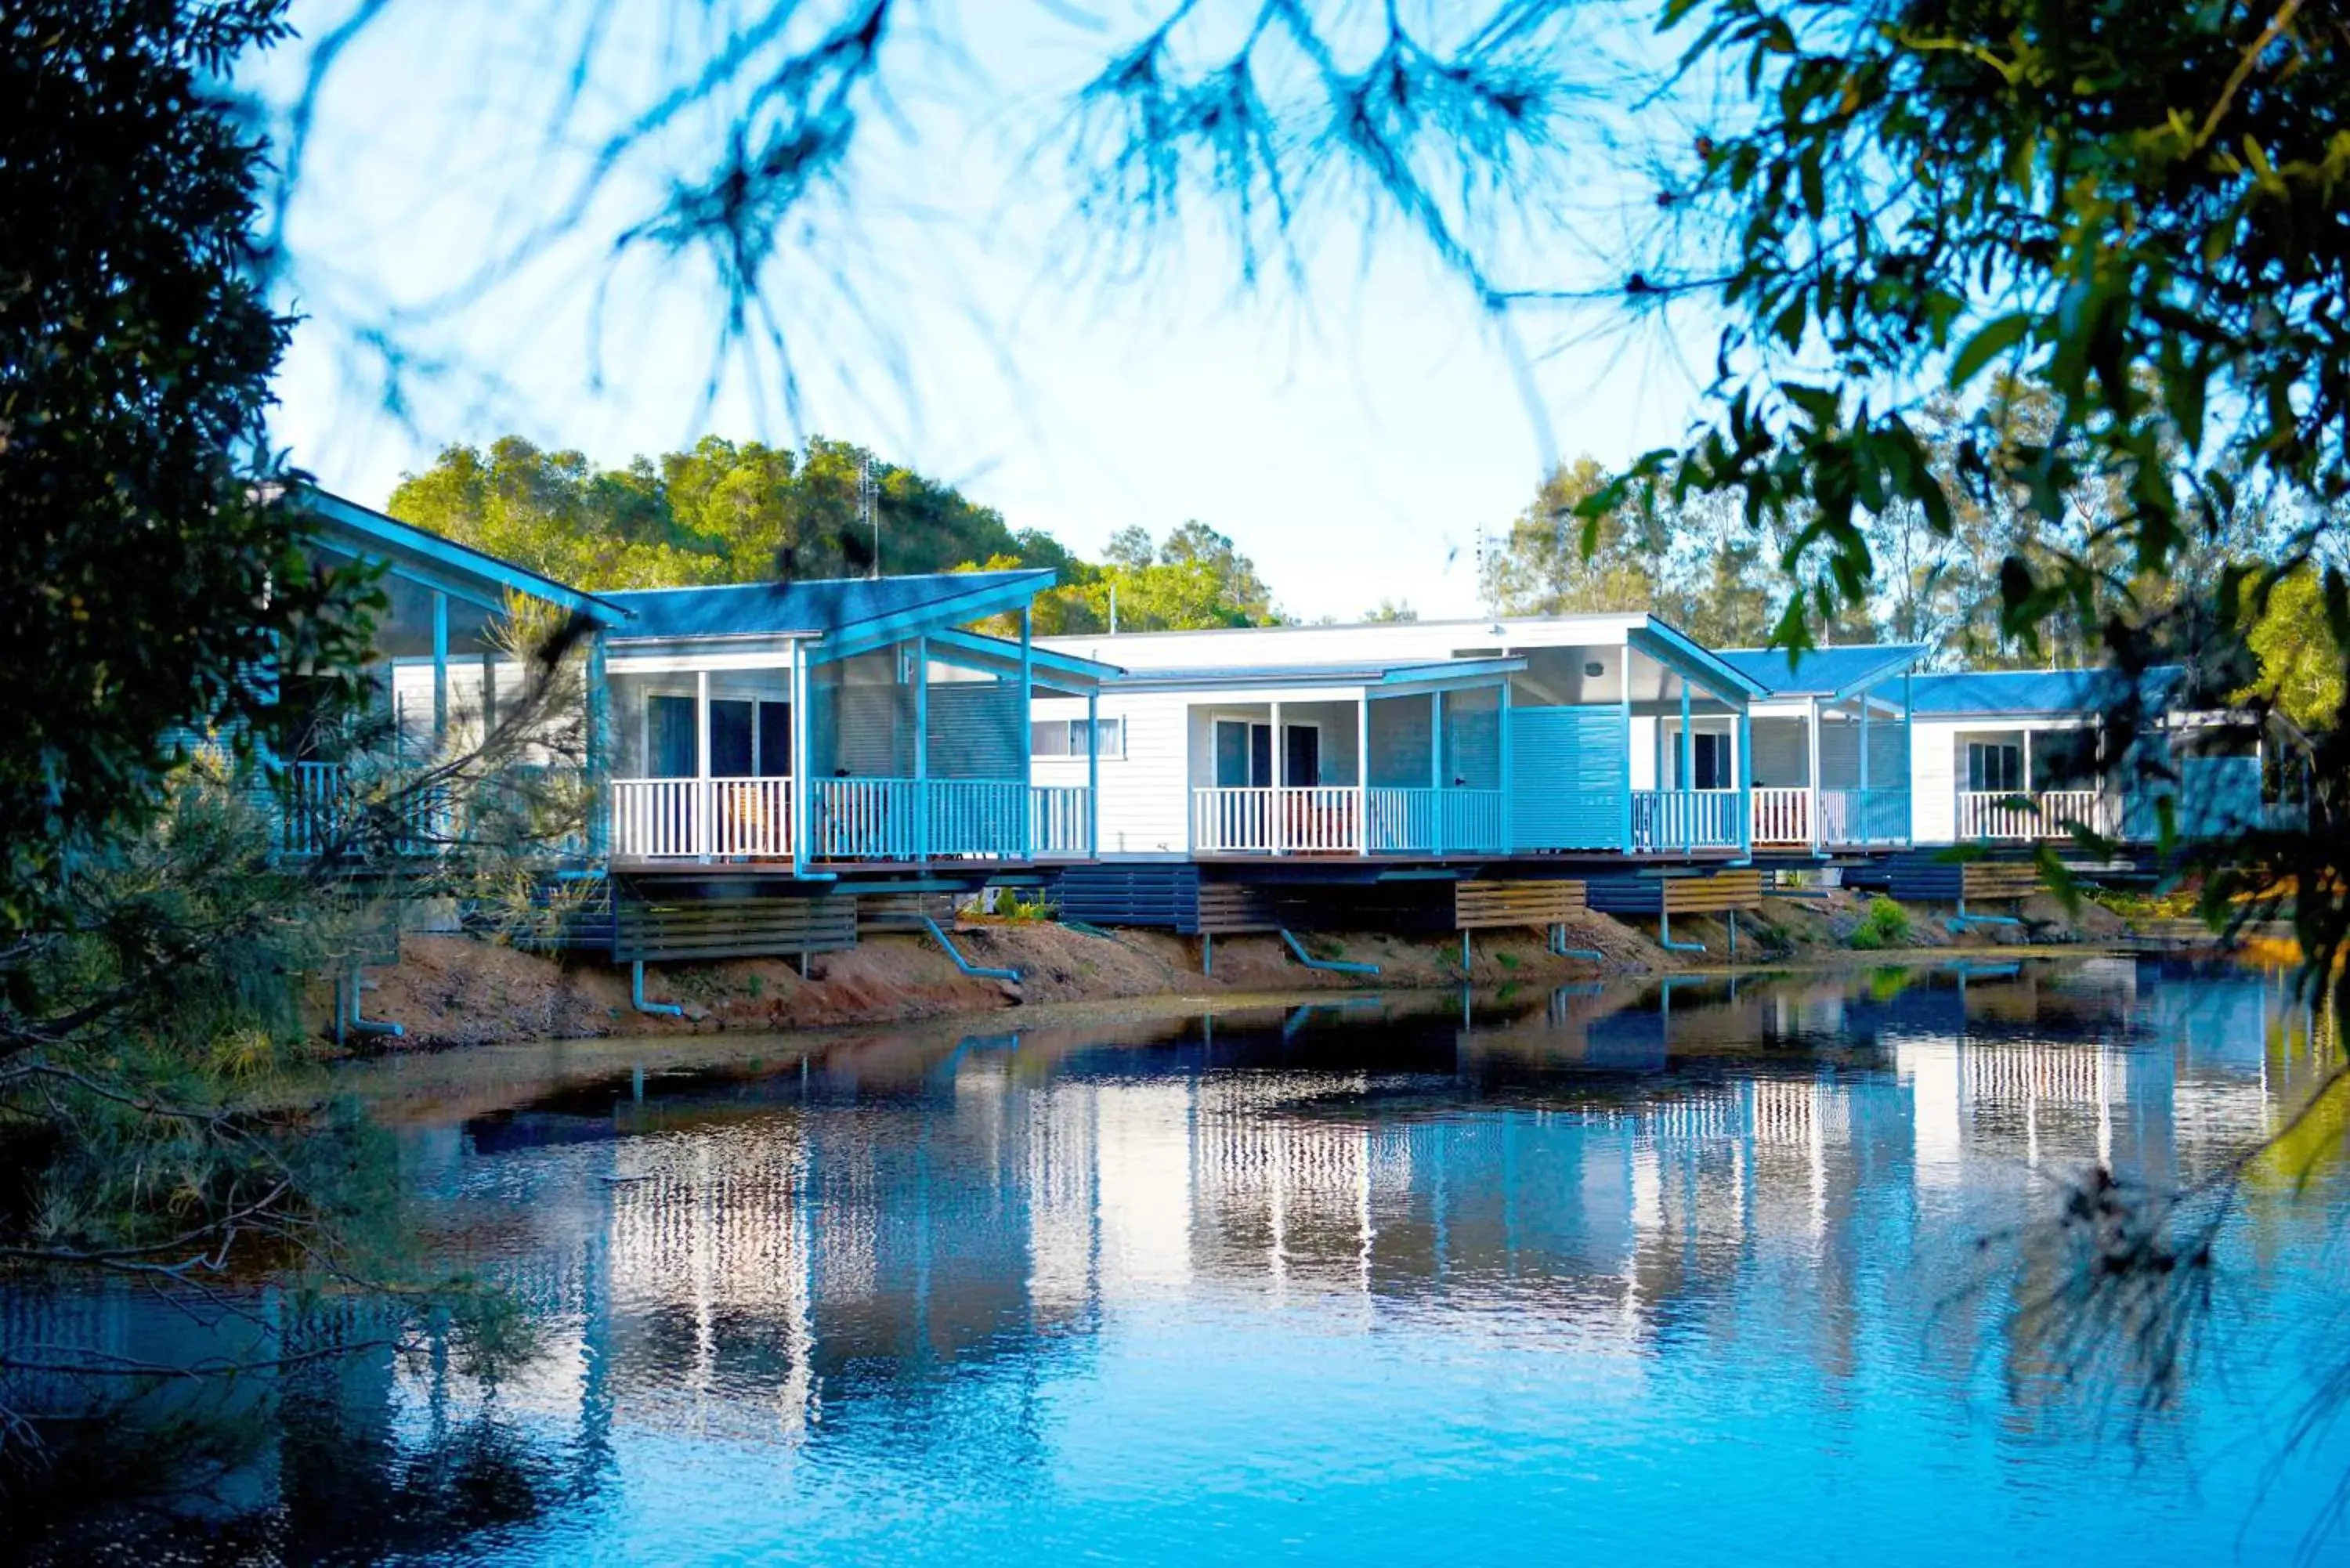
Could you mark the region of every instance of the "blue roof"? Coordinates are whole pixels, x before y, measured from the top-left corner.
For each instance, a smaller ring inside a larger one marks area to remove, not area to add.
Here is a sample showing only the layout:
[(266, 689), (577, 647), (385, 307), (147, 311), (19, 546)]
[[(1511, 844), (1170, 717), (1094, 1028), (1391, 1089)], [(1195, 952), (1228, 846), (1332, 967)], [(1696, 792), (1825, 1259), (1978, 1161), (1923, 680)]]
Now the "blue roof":
[(602, 597), (630, 613), (622, 640), (753, 637), (818, 637), (888, 621), (949, 626), (1016, 607), (1055, 584), (1056, 574), (1049, 569), (1018, 569), (869, 578), (832, 579), (610, 592)]
[(1919, 645), (1871, 645), (1830, 646), (1804, 650), (1773, 649), (1720, 650), (1719, 657), (1742, 673), (1764, 686), (1772, 696), (1822, 695), (1845, 692), (1909, 669), (1926, 650)]
[[(1920, 675), (1912, 686), (1912, 715), (1965, 716), (1974, 714), (2097, 713), (2117, 706), (2128, 696), (2127, 679), (2119, 671), (2103, 668), (2091, 670), (1988, 671)], [(2185, 670), (2179, 666), (2158, 666), (2145, 671), (2139, 693), (2143, 704), (2156, 709), (2166, 705), (2184, 683)]]

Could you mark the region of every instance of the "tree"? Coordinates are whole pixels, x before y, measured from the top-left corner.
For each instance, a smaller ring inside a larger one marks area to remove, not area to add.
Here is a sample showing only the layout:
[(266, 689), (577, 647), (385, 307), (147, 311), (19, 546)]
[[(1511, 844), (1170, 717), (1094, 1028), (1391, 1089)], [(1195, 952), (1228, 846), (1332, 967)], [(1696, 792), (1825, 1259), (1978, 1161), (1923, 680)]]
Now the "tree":
[[(2029, 513), (2034, 535), (1998, 562), (1999, 631), (2035, 656), (2066, 644), (2129, 673), (2179, 657), (2205, 666), (2201, 696), (2244, 686), (2243, 627), (2296, 571), (2319, 571), (2334, 648), (2350, 648), (2338, 534), (2350, 488), (2350, 234), (2336, 221), (2350, 146), (2334, 132), (2350, 99), (2350, 40), (2333, 16), (2288, 0), (2264, 7), (2147, 7), (2115, 0), (2054, 8), (2012, 0), (1955, 8), (1929, 0), (1843, 9), (1796, 0), (1674, 0), (1667, 19), (1688, 25), (1680, 79), (1738, 82), (1744, 90), (1711, 107), (1657, 194), (1660, 244), (1625, 274), (1624, 297), (1641, 310), (1698, 298), (1717, 313), (1715, 410), (1684, 449), (1651, 453), (1580, 505), (1596, 518), (1647, 493), (1727, 494), (1756, 529), (1782, 533), (1790, 586), (1774, 635), (1801, 646), (1824, 617), (1872, 594), (1871, 520), (1907, 504), (1940, 540), (1964, 527), (1945, 480), (1980, 505)], [(2314, 797), (2305, 830), (2263, 829), (2195, 850), (2213, 920), (2291, 912), (2312, 985), (2338, 973), (2337, 1002), (2350, 1006), (2350, 972), (2333, 962), (2350, 933), (2350, 838), (2338, 823), (2350, 790), (2350, 742), (2327, 736), (2314, 761)], [(1946, 386), (1964, 421), (1938, 454), (1929, 428), (1936, 386)], [(2113, 728), (2135, 732), (2141, 682), (2125, 680)]]
[(317, 574), (300, 551), (307, 525), (271, 467), (264, 421), (287, 327), (266, 298), (267, 258), (254, 233), (265, 154), (220, 81), (230, 61), (284, 35), (280, 5), (21, 0), (0, 14), (0, 47), (14, 107), (0, 128), (0, 623), (10, 718), (0, 737), (0, 935), (41, 919), (69, 855), (140, 828), (158, 807), (187, 734), (212, 731), (265, 743), (278, 724), (271, 673), (354, 670), (363, 612), (374, 602), (363, 573)]
[(1632, 504), (1578, 514), (1577, 508), (1606, 485), (1609, 477), (1596, 460), (1586, 456), (1559, 467), (1542, 483), (1529, 506), (1513, 522), (1503, 545), (1484, 565), (1482, 594), (1500, 615), (1537, 616), (1657, 609), (1667, 537), (1655, 511)]
[(1362, 618), (1366, 624), (1402, 624), (1418, 622), (1419, 615), (1408, 599), (1392, 599), (1383, 597), (1378, 605), (1365, 613)]
[(2267, 703), (2308, 732), (2329, 733), (2340, 728), (2345, 685), (2344, 650), (2335, 639), (2336, 618), (2324, 602), (2326, 583), (2317, 569), (2305, 566), (2277, 581), (2246, 636), (2259, 664), (2259, 678), (2252, 687), (2238, 693), (2237, 701)]
[[(910, 470), (879, 462), (858, 447), (816, 437), (800, 452), (707, 435), (691, 448), (603, 470), (577, 451), (546, 452), (520, 436), (506, 435), (482, 450), (460, 445), (444, 449), (430, 470), (404, 477), (387, 504), (392, 514), (583, 587), (604, 589), (862, 575), (872, 568), (877, 533), (882, 569), (896, 574), (935, 572), (989, 559), (1033, 566), (1062, 567), (1074, 558), (1060, 545), (1035, 530), (1015, 534), (997, 513)], [(875, 529), (861, 519), (859, 489), (868, 467), (876, 476)]]

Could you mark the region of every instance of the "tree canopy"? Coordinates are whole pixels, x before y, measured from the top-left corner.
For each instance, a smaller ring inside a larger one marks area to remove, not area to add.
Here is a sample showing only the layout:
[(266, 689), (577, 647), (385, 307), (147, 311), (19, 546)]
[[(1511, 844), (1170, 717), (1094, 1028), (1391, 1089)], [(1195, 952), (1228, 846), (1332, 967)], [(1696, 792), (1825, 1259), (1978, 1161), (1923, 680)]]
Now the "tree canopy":
[(272, 671), (355, 668), (354, 629), (370, 592), (357, 574), (318, 576), (301, 552), (304, 521), (273, 484), (263, 423), (287, 327), (266, 299), (255, 193), (265, 158), (220, 82), (227, 62), (281, 36), (278, 5), (88, 5), (78, 0), (25, 0), (0, 12), (12, 109), (0, 122), (0, 663), (9, 677), (8, 719), (0, 743), (0, 930), (38, 919), (68, 853), (145, 823), (190, 732), (264, 737), (275, 723)]
[(1072, 560), (1067, 551), (1042, 533), (1013, 531), (997, 511), (970, 502), (951, 487), (878, 460), (853, 445), (816, 437), (797, 451), (708, 435), (691, 448), (605, 470), (577, 451), (548, 451), (508, 434), (482, 448), (452, 445), (423, 472), (406, 476), (388, 502), (392, 514), (589, 590), (861, 575), (873, 565), (877, 535), (861, 523), (859, 486), (869, 465), (881, 567), (893, 574), (942, 571), (981, 561), (1058, 568)]
[(1231, 539), (1201, 521), (1186, 521), (1157, 545), (1137, 525), (1113, 535), (1101, 565), (1085, 562), (1040, 529), (1014, 530), (996, 510), (970, 502), (952, 487), (878, 460), (851, 444), (815, 438), (798, 452), (708, 435), (690, 448), (604, 470), (578, 451), (550, 452), (510, 434), (482, 447), (451, 446), (423, 472), (405, 476), (388, 502), (391, 514), (589, 590), (855, 576), (873, 567), (874, 536), (859, 520), (860, 471), (870, 465), (881, 570), (897, 575), (981, 568), (1054, 568), (1061, 583), (1038, 601), (1034, 620), (1039, 633), (1100, 631), (1109, 628), (1113, 599), (1120, 629), (1179, 629), (1272, 623), (1276, 618), (1270, 590)]

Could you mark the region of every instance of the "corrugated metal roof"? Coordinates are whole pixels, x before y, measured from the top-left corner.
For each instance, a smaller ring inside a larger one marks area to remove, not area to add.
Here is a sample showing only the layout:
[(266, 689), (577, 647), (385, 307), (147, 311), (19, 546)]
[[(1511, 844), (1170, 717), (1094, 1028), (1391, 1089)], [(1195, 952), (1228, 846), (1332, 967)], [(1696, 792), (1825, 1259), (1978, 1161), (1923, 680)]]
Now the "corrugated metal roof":
[(1847, 691), (1877, 675), (1897, 675), (1924, 653), (1924, 648), (1912, 645), (1846, 645), (1798, 651), (1782, 649), (1720, 649), (1719, 657), (1742, 673), (1763, 685), (1773, 696), (1814, 696)]
[(889, 619), (920, 617), (931, 610), (951, 615), (960, 603), (1025, 586), (1032, 594), (1051, 587), (1056, 574), (1048, 569), (1013, 570), (619, 591), (603, 597), (631, 613), (624, 639), (666, 639), (750, 636), (816, 636)]
[[(2096, 712), (2112, 708), (2128, 695), (2126, 676), (2110, 669), (2058, 670), (1977, 671), (1918, 676), (1912, 688), (1912, 713), (1923, 716)], [(2163, 708), (2183, 685), (2185, 671), (2180, 666), (2158, 666), (2144, 673), (2140, 699), (2148, 708)]]

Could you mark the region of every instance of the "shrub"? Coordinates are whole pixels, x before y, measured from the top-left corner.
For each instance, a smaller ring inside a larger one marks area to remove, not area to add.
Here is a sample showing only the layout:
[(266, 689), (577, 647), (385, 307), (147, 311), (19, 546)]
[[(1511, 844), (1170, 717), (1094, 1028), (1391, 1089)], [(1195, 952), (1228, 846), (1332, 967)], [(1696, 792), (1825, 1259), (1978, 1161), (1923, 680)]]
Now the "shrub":
[(1881, 896), (1871, 899), (1864, 918), (1848, 939), (1848, 945), (1855, 950), (1872, 950), (1902, 945), (1910, 936), (1909, 916), (1904, 907), (1891, 898)]

